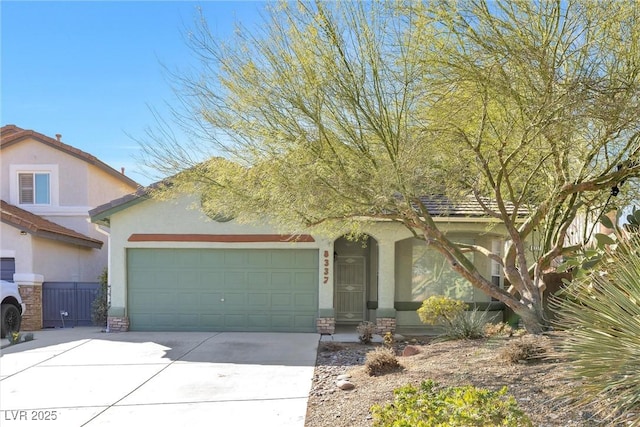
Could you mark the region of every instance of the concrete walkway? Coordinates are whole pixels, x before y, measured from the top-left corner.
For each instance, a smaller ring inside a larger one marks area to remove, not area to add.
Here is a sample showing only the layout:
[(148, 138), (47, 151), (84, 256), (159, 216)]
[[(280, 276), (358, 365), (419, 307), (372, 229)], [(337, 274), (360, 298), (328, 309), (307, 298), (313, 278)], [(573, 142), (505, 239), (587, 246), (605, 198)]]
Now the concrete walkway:
[(312, 381), (319, 335), (287, 333), (148, 333), (136, 332), (105, 334), (94, 328), (77, 328), (35, 331), (35, 340), (4, 348), (0, 360), (0, 426), (142, 426), (266, 426), (303, 427), (308, 396)]

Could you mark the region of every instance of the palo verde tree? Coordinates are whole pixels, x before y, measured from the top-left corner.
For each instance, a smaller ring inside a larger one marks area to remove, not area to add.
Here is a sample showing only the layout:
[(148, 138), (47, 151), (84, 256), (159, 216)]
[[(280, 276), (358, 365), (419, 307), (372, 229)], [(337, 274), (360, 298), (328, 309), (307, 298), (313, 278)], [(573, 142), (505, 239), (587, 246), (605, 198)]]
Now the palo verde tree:
[[(604, 209), (612, 188), (626, 181), (626, 189), (640, 173), (640, 9), (638, 2), (553, 0), (494, 2), (481, 0), (425, 2), (301, 2), (272, 5), (261, 30), (239, 28), (233, 41), (218, 41), (202, 19), (187, 37), (203, 68), (174, 74), (182, 106), (175, 111), (178, 122), (194, 139), (189, 143), (174, 139), (168, 127), (159, 126), (143, 143), (147, 164), (172, 177), (172, 191), (196, 191), (202, 194), (202, 206), (208, 213), (230, 215), (245, 221), (268, 218), (289, 230), (359, 232), (366, 221), (391, 220), (402, 224), (445, 256), (452, 268), (476, 287), (505, 304), (520, 315), (528, 331), (540, 332), (544, 327), (541, 274), (555, 258), (570, 250), (565, 239), (577, 215)], [(446, 197), (454, 202), (473, 198), (496, 223), (503, 225), (509, 238), (500, 254), (475, 245), (457, 243), (444, 233), (424, 204), (424, 196)], [(464, 256), (471, 250), (500, 264), (511, 289), (498, 288)], [(535, 235), (540, 251), (532, 257), (527, 248)]]

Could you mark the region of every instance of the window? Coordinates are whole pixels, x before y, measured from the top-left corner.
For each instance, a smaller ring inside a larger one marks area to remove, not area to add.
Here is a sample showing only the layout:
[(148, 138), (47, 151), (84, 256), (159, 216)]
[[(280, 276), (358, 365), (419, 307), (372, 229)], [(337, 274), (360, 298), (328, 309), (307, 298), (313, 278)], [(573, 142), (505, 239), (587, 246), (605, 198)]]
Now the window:
[(51, 203), (50, 192), (50, 173), (18, 173), (19, 197), (19, 204), (30, 204), (47, 205)]
[[(413, 257), (412, 268), (412, 296), (414, 301), (422, 301), (433, 295), (443, 295), (455, 299), (466, 301), (473, 301), (473, 288), (471, 284), (458, 273), (452, 269), (448, 261), (441, 253), (425, 244), (425, 242), (417, 239), (413, 241), (412, 255)], [(461, 243), (473, 244), (474, 242), (469, 239), (455, 239)], [(473, 253), (469, 253), (464, 255), (473, 262)]]

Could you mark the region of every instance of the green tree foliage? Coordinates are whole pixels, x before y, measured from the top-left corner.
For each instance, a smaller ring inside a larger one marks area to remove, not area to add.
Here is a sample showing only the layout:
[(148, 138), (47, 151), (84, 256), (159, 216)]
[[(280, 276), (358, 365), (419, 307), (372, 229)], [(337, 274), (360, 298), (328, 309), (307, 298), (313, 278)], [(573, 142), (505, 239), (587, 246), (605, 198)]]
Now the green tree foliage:
[[(174, 75), (182, 109), (175, 109), (177, 121), (194, 140), (177, 141), (165, 121), (143, 143), (148, 164), (165, 176), (174, 175), (171, 190), (203, 194), (201, 207), (211, 215), (233, 216), (240, 221), (269, 220), (289, 230), (358, 234), (367, 221), (390, 220), (404, 225), (445, 257), (454, 270), (483, 292), (512, 308), (532, 333), (543, 330), (542, 273), (556, 257), (571, 250), (565, 243), (576, 215), (603, 209), (612, 187), (631, 188), (632, 179), (640, 175), (639, 149), (640, 143), (640, 6), (637, 2), (597, 1), (516, 0), (507, 2), (434, 0), (429, 2), (288, 2), (273, 6), (261, 30), (238, 29), (235, 40), (218, 41), (203, 18), (187, 36), (203, 68)], [(501, 255), (479, 246), (451, 241), (422, 202), (425, 195), (443, 197), (454, 202), (473, 200), (509, 235)], [(498, 262), (512, 288), (505, 290), (496, 285), (465, 256), (470, 251)], [(538, 251), (531, 257), (528, 249), (536, 236)]]
[(533, 425), (528, 417), (518, 408), (516, 400), (511, 396), (506, 395), (507, 391), (506, 387), (498, 391), (492, 391), (471, 386), (439, 388), (437, 383), (430, 380), (422, 382), (420, 389), (410, 385), (394, 390), (394, 402), (383, 407), (376, 404), (371, 410), (374, 418), (374, 426), (395, 427), (425, 427), (440, 426), (444, 427), (495, 426), (524, 427)]
[(640, 425), (640, 382), (638, 376), (640, 369), (640, 236), (636, 235), (629, 240), (619, 242), (616, 250), (608, 253), (610, 260), (601, 264), (588, 275), (569, 284), (561, 300), (557, 300), (559, 317), (558, 324), (566, 330), (570, 337), (562, 342), (562, 349), (569, 358), (570, 369), (568, 374), (573, 381), (578, 380), (580, 385), (574, 389), (578, 404), (599, 404), (601, 414), (613, 423), (617, 417), (626, 422), (631, 421), (634, 426)]
[(93, 324), (99, 326), (106, 326), (108, 318), (109, 302), (108, 294), (109, 290), (108, 285), (108, 271), (106, 267), (98, 278), (99, 284), (98, 290), (95, 298), (92, 304), (92, 308), (91, 315)]

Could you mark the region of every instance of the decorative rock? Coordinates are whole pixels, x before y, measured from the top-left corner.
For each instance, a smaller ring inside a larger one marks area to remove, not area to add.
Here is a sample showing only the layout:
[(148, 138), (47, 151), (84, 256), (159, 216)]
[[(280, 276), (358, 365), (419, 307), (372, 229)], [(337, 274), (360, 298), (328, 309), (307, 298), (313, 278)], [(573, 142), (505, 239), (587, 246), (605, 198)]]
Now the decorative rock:
[(346, 380), (340, 380), (336, 382), (337, 387), (341, 389), (342, 390), (350, 390), (355, 388), (355, 385), (352, 383)]
[(347, 380), (352, 377), (350, 376), (352, 375), (346, 374), (342, 374), (337, 377), (337, 380)]
[(403, 357), (407, 357), (415, 355), (420, 353), (421, 352), (417, 347), (410, 345), (404, 348), (402, 355)]

